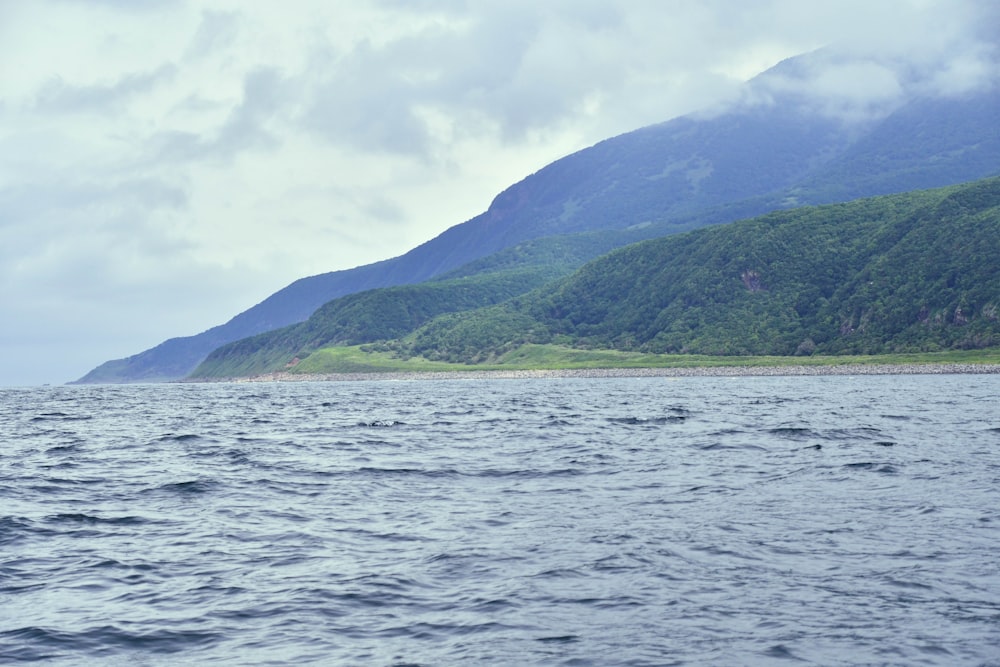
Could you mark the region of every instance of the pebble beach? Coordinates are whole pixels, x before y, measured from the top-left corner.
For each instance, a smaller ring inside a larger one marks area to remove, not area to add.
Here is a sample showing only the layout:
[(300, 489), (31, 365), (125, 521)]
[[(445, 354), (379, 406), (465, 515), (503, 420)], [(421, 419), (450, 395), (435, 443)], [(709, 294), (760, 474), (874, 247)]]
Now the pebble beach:
[(1000, 364), (979, 364), (934, 363), (930, 364), (867, 364), (764, 366), (735, 366), (666, 368), (629, 368), (534, 370), (480, 370), (458, 371), (335, 373), (325, 374), (310, 374), (279, 372), (243, 378), (233, 378), (228, 381), (241, 382), (363, 381), (400, 381), (469, 379), (474, 380), (495, 379), (599, 378), (644, 377), (726, 377), (912, 375), (993, 374), (1000, 374)]

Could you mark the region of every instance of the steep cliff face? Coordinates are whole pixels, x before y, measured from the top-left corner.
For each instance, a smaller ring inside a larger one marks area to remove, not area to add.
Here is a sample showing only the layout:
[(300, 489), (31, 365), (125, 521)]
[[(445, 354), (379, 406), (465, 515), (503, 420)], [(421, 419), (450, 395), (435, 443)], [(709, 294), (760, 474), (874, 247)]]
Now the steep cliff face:
[[(995, 174), (1000, 167), (1000, 94), (992, 90), (948, 99), (917, 98), (881, 116), (854, 123), (817, 111), (809, 96), (769, 94), (769, 104), (746, 104), (722, 113), (684, 117), (615, 137), (552, 163), (499, 194), (483, 214), (451, 228), (400, 257), (370, 265), (303, 278), (221, 325), (195, 336), (174, 339), (129, 358), (106, 362), (79, 382), (123, 382), (173, 379), (185, 376), (217, 346), (302, 320), (331, 299), (367, 289), (421, 282), (529, 239), (592, 230), (622, 229), (653, 222), (664, 233), (749, 217), (779, 208), (849, 200), (857, 197), (951, 184)], [(786, 61), (751, 84), (750, 89), (766, 90), (772, 78), (801, 74), (812, 55)]]

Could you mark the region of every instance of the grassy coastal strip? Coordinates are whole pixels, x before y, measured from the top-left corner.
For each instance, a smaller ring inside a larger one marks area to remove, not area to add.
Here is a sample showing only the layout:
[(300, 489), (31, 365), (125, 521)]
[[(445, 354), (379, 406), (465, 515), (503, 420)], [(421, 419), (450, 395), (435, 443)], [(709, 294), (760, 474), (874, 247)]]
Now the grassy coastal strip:
[(794, 357), (772, 356), (726, 356), (649, 354), (608, 350), (582, 350), (553, 345), (526, 344), (508, 352), (491, 363), (465, 364), (431, 361), (418, 357), (403, 359), (386, 352), (375, 351), (366, 346), (332, 347), (318, 350), (287, 371), (277, 374), (288, 379), (332, 375), (352, 375), (454, 373), (614, 370), (665, 369), (723, 369), (748, 372), (754, 369), (815, 369), (812, 373), (833, 372), (838, 368), (877, 367), (884, 369), (907, 367), (925, 367), (927, 372), (942, 372), (946, 367), (952, 369), (946, 372), (969, 372), (972, 367), (987, 367), (986, 372), (1000, 372), (1000, 349), (946, 351), (942, 352)]

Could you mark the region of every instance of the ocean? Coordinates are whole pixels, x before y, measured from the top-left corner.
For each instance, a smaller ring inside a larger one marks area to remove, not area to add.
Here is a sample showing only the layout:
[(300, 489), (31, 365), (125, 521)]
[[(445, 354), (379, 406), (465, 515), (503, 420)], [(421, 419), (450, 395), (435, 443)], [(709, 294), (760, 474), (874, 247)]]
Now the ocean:
[(51, 387), (0, 390), (0, 662), (67, 665), (1000, 665), (1000, 375), (885, 376), (487, 379)]

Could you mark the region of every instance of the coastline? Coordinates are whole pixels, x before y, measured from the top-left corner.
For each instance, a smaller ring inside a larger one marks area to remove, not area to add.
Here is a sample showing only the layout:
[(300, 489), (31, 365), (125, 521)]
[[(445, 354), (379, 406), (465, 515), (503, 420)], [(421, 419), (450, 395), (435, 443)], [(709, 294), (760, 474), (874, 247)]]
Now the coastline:
[(237, 383), (292, 382), (376, 381), (466, 380), (580, 378), (685, 377), (749, 377), (816, 376), (899, 375), (939, 375), (1000, 374), (1000, 364), (927, 363), (923, 364), (855, 364), (833, 365), (746, 366), (635, 368), (614, 368), (507, 370), (430, 371), (404, 371), (301, 374), (278, 372), (240, 378), (194, 380), (194, 382), (232, 382)]

